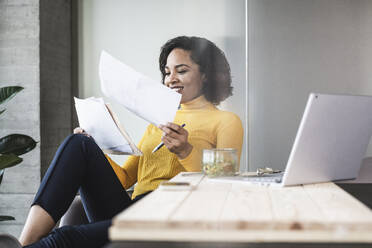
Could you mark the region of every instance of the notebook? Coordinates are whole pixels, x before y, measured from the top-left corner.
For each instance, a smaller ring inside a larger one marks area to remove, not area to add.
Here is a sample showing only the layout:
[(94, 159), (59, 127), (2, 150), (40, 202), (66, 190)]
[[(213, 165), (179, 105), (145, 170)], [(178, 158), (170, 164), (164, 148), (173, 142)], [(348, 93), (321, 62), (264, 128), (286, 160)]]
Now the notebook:
[(298, 129), (289, 157), (284, 173), (269, 175), (262, 177), (247, 177), (241, 176), (218, 178), (213, 180), (229, 182), (250, 182), (273, 185), (284, 186), (325, 182), (346, 179), (353, 179), (357, 177), (371, 137), (372, 131), (372, 96), (336, 95), (311, 93), (308, 99), (303, 116)]

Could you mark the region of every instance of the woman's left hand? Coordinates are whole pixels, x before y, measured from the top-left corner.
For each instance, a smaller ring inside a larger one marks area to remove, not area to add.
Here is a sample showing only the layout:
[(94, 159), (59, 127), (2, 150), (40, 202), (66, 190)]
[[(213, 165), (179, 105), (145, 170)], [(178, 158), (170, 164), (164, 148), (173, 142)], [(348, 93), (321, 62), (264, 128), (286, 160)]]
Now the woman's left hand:
[(165, 125), (159, 125), (159, 128), (164, 132), (161, 140), (162, 140), (164, 144), (171, 152), (176, 154), (180, 159), (183, 159), (187, 157), (191, 152), (193, 147), (188, 141), (188, 133), (186, 129), (185, 129), (181, 126), (174, 123), (168, 123)]

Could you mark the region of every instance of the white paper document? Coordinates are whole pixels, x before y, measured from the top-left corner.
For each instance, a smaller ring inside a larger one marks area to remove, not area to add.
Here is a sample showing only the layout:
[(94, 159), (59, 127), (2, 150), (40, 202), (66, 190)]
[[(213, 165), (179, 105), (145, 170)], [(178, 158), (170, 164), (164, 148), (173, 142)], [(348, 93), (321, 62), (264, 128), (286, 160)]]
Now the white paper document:
[(102, 51), (99, 66), (99, 73), (102, 91), (106, 96), (115, 100), (124, 106), (133, 113), (142, 118), (155, 125), (164, 124), (168, 122), (173, 122), (180, 103), (181, 97), (182, 95), (159, 83), (145, 76), (119, 61), (104, 51)]
[(141, 151), (137, 148), (118, 121), (115, 115), (109, 106), (105, 104), (102, 98), (95, 98), (93, 97), (85, 99), (80, 99), (75, 97), (75, 106), (80, 127), (84, 129), (88, 134), (92, 136), (97, 144), (104, 152), (114, 154), (123, 154), (142, 155)]

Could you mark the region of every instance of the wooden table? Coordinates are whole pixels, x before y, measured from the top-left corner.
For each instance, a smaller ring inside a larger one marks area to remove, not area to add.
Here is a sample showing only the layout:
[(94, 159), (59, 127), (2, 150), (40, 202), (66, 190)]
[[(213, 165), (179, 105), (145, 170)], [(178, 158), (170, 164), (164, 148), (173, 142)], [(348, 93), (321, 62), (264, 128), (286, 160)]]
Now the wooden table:
[(172, 191), (158, 189), (114, 218), (113, 225), (108, 232), (112, 242), (109, 247), (144, 247), (164, 247), (165, 243), (168, 247), (185, 247), (183, 246), (207, 247), (211, 244), (216, 247), (247, 247), (266, 247), (271, 245), (275, 247), (297, 247), (299, 243), (304, 247), (322, 246), (331, 247), (350, 247), (350, 243), (359, 247), (372, 247), (372, 211), (360, 202), (333, 183), (325, 183), (291, 187), (271, 187), (240, 183), (222, 183), (213, 181), (199, 173), (181, 173), (171, 181), (188, 181), (194, 186), (194, 190)]

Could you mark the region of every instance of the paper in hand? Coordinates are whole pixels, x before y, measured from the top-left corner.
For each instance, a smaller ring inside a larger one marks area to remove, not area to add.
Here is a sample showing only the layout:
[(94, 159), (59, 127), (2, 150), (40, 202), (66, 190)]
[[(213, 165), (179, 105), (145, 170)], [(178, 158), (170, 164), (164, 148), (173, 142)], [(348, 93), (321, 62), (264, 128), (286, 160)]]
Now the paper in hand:
[(142, 118), (157, 126), (160, 124), (165, 124), (168, 122), (173, 122), (180, 103), (181, 97), (182, 95), (155, 81), (145, 76), (119, 61), (104, 51), (102, 51), (99, 66), (99, 74), (101, 82), (101, 88), (103, 93), (107, 96), (115, 100), (124, 106), (133, 113)]
[(92, 136), (99, 147), (105, 152), (113, 154), (123, 154), (142, 155), (142, 154), (126, 133), (115, 121), (114, 116), (111, 115), (108, 108), (105, 104), (102, 98), (95, 98), (93, 97), (85, 99), (80, 99), (75, 97), (75, 106), (79, 122), (79, 126), (85, 130), (88, 134)]

